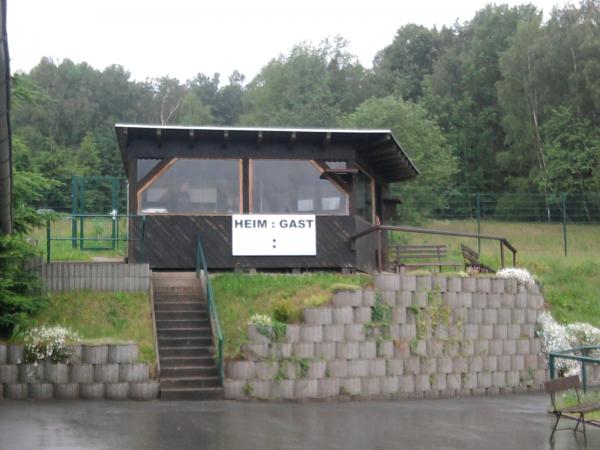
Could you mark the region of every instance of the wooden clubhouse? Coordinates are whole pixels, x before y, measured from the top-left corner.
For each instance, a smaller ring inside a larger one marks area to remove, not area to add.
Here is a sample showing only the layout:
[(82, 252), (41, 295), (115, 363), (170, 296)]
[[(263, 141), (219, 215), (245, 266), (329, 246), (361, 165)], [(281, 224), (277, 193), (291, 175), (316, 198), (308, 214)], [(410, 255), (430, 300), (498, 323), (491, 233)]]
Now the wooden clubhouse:
[[(399, 200), (390, 198), (389, 184), (413, 179), (419, 172), (389, 130), (306, 129), (274, 128), (202, 127), (116, 124), (116, 135), (129, 183), (128, 214), (145, 215), (144, 242), (129, 241), (129, 258), (131, 262), (148, 262), (153, 269), (191, 269), (196, 267), (196, 243), (199, 235), (202, 239), (209, 269), (226, 270), (250, 268), (276, 270), (303, 269), (354, 269), (369, 271), (376, 265), (376, 247), (373, 235), (352, 243), (349, 237), (391, 217)], [(131, 221), (131, 228), (140, 226), (138, 221)]]

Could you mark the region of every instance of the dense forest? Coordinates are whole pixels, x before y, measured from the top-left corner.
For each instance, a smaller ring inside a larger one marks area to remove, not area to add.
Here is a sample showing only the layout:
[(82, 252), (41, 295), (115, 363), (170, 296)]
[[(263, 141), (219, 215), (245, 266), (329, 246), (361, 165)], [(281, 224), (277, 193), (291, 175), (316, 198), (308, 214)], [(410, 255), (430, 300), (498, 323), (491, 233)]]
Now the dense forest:
[(99, 70), (85, 63), (44, 58), (30, 72), (13, 75), (12, 116), (14, 140), (14, 163), (16, 170), (37, 172), (62, 181), (73, 175), (99, 175), (122, 176), (123, 172), (114, 134), (114, 122), (124, 122), (199, 125), (231, 125), (390, 128), (424, 174), (415, 186), (429, 191), (435, 199), (442, 193), (457, 191), (556, 193), (562, 191), (577, 193), (600, 192), (600, 0), (587, 0), (553, 10), (546, 20), (532, 4), (513, 7), (489, 5), (476, 13), (470, 20), (439, 29), (410, 24), (400, 27), (393, 41), (374, 56), (373, 69), (364, 68), (348, 49), (348, 43), (340, 36), (314, 45), (299, 43), (287, 53), (268, 61), (251, 81), (236, 71), (224, 82), (219, 74), (209, 75), (200, 73), (186, 82), (169, 77), (134, 82), (125, 67), (115, 65)]

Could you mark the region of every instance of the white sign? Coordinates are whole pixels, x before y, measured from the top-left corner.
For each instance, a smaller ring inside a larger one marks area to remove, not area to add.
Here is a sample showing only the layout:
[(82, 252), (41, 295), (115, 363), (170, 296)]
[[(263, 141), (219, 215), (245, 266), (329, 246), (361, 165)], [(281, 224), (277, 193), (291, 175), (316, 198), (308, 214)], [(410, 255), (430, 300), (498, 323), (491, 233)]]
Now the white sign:
[(276, 215), (259, 214), (255, 215), (232, 215), (232, 256), (316, 256), (316, 219), (314, 215)]

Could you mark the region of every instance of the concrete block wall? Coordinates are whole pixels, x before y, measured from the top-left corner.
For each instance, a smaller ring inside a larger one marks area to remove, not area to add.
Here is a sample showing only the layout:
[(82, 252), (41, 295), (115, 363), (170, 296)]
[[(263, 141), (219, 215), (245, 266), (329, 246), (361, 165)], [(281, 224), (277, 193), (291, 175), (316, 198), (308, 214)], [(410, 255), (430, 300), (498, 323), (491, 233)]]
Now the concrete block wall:
[(149, 287), (150, 271), (148, 264), (132, 264), (101, 262), (53, 262), (51, 263), (41, 263), (36, 267), (42, 280), (43, 289), (47, 292), (61, 292), (73, 290), (119, 291), (123, 292), (132, 291), (147, 291)]
[[(285, 340), (276, 343), (249, 326), (249, 342), (241, 349), (246, 359), (228, 362), (226, 369), (225, 397), (229, 399), (323, 399), (341, 397), (374, 398), (432, 398), (474, 395), (489, 395), (540, 390), (546, 377), (546, 368), (535, 333), (536, 316), (543, 311), (544, 301), (538, 287), (520, 285), (514, 280), (484, 277), (447, 277), (442, 274), (417, 276), (400, 274), (382, 274), (374, 277), (374, 288), (361, 291), (336, 293), (330, 305), (304, 310), (304, 324), (287, 326)], [(382, 323), (373, 323), (371, 319), (377, 296), (388, 308), (389, 319)]]
[(26, 363), (24, 359), (24, 349), (22, 345), (0, 345), (0, 399), (34, 399), (38, 400), (51, 399), (109, 399), (113, 400), (124, 399), (149, 400), (158, 398), (159, 383), (151, 378), (148, 364), (138, 362), (138, 344), (82, 345), (72, 345), (73, 354), (66, 363), (57, 363), (47, 362), (36, 364)]

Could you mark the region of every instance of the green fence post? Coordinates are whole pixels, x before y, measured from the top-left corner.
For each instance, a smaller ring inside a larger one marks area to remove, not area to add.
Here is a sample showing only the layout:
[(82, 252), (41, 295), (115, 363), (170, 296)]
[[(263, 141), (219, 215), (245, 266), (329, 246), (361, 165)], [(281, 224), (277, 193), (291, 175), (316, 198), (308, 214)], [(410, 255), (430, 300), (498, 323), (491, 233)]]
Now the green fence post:
[(549, 357), (548, 366), (549, 364), (549, 372), (550, 378), (551, 380), (555, 378), (555, 359), (554, 355), (550, 354)]
[[(115, 250), (116, 246), (116, 225), (115, 227), (116, 222), (117, 200), (117, 181), (115, 177), (112, 177), (111, 190), (112, 197), (111, 201), (113, 218), (112, 219), (112, 249)], [(118, 227), (118, 222), (117, 225)]]
[(47, 219), (46, 224), (46, 237), (47, 241), (46, 243), (47, 259), (47, 263), (49, 263), (51, 259), (51, 224), (50, 219)]
[(79, 246), (80, 250), (83, 250), (84, 228), (84, 219), (83, 215), (85, 210), (84, 198), (85, 192), (84, 183), (84, 179), (82, 178), (78, 181), (80, 181), (79, 193), (80, 225), (80, 237)]
[(567, 193), (563, 192), (561, 193), (562, 209), (563, 234), (563, 236), (564, 256), (567, 257), (568, 255), (567, 228), (567, 220), (566, 205)]
[(72, 225), (72, 248), (77, 248), (77, 221), (75, 215), (77, 214), (78, 200), (77, 195), (78, 197), (78, 177), (73, 175), (72, 180), (72, 215), (71, 219)]
[[(480, 224), (481, 216), (480, 194), (478, 191), (476, 194), (476, 203), (477, 225), (477, 234), (480, 235), (481, 233), (481, 222)], [(478, 253), (481, 254), (481, 238), (478, 238)]]

